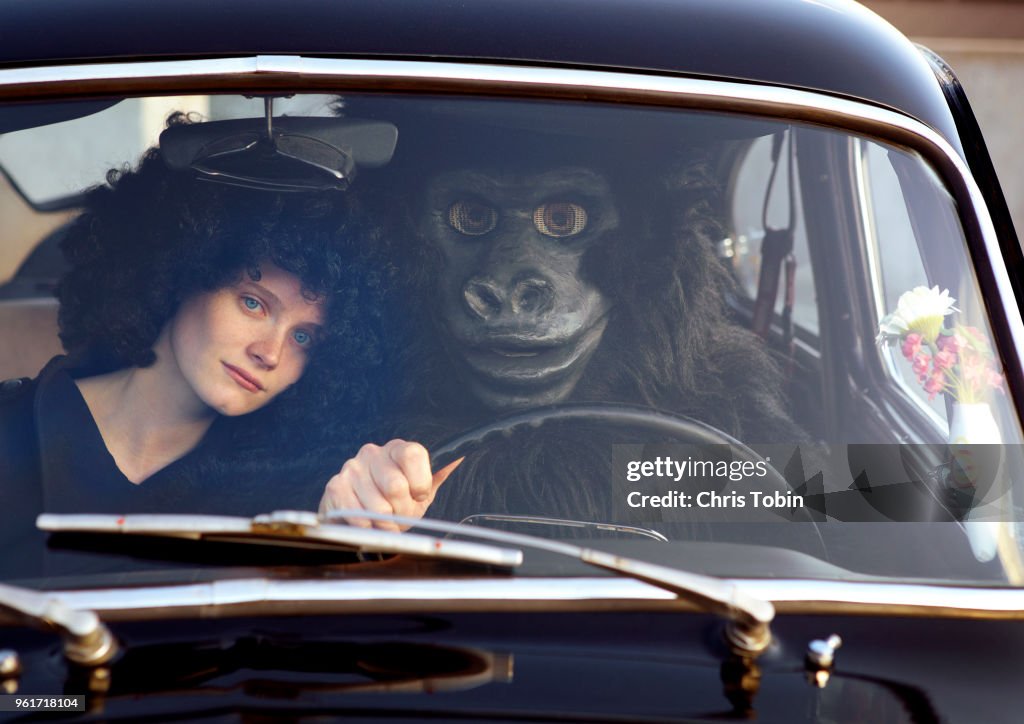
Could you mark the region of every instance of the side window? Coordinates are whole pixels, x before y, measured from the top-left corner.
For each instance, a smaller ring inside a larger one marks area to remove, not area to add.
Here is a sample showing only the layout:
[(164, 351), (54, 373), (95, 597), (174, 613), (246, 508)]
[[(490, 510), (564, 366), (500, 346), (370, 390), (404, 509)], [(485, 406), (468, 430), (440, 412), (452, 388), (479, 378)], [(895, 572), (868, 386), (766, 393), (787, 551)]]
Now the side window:
[[(729, 214), (732, 232), (723, 252), (730, 260), (742, 290), (752, 302), (757, 296), (762, 257), (761, 252), (767, 230), (787, 228), (792, 224), (794, 236), (792, 253), (795, 260), (792, 319), (796, 327), (817, 336), (819, 329), (818, 310), (800, 193), (793, 194), (792, 220), (790, 216), (790, 188), (799, 189), (799, 182), (795, 173), (790, 184), (789, 141), (788, 134), (780, 145), (774, 136), (759, 137), (739, 153), (729, 188), (730, 203)], [(775, 311), (778, 315), (783, 309), (786, 283), (783, 271)], [(777, 157), (772, 147), (777, 146)]]
[[(901, 294), (920, 286), (932, 286), (908, 210), (906, 198), (887, 149), (869, 141), (860, 140), (856, 142), (861, 200), (869, 260), (874, 278), (874, 292), (880, 317), (896, 308)], [(886, 346), (881, 351), (890, 373), (899, 386), (922, 403), (943, 423), (947, 422), (946, 404), (942, 396), (930, 397), (919, 382), (911, 361), (904, 356), (898, 347)]]

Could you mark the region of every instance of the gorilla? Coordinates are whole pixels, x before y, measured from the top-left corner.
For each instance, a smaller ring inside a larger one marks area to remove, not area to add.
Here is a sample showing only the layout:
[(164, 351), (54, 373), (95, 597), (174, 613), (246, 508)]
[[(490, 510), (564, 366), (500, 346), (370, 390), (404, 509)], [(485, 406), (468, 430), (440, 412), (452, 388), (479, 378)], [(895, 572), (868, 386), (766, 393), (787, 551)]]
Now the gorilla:
[(437, 323), (451, 358), (462, 370), (472, 398), (492, 410), (510, 410), (558, 402), (568, 398), (579, 382), (606, 331), (614, 300), (582, 273), (582, 264), (591, 247), (619, 228), (616, 204), (607, 180), (590, 168), (560, 167), (548, 169), (516, 171), (461, 169), (440, 174), (428, 185), (425, 238), (440, 250), (443, 260), (437, 284), (440, 293)]
[[(404, 413), (393, 432), (431, 448), (443, 439), (508, 413), (566, 402), (630, 403), (689, 416), (749, 443), (800, 442), (806, 435), (788, 416), (781, 371), (760, 339), (733, 321), (726, 301), (735, 288), (732, 275), (716, 254), (716, 243), (724, 237), (720, 192), (713, 163), (721, 144), (680, 133), (673, 114), (651, 112), (656, 123), (622, 127), (622, 116), (609, 111), (590, 119), (578, 114), (525, 122), (520, 109), (511, 105), (484, 112), (489, 122), (472, 122), (446, 115), (397, 121), (401, 134), (394, 164), (373, 184), (381, 212), (395, 221), (385, 235), (410, 327), (404, 366)], [(652, 441), (634, 431), (583, 424), (555, 430), (547, 425), (471, 454), (441, 490), (430, 515), (457, 518), (475, 511), (608, 520), (611, 513), (610, 466), (612, 442)]]

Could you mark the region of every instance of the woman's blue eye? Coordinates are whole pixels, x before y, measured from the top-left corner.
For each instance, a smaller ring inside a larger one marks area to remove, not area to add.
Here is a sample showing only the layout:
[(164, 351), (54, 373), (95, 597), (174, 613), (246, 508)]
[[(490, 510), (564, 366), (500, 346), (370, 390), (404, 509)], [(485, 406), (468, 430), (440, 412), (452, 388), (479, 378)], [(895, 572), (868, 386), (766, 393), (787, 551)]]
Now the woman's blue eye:
[(256, 298), (245, 296), (247, 297), (243, 297), (243, 302), (246, 308), (251, 311), (258, 311), (262, 306), (260, 302)]
[(312, 342), (312, 337), (309, 333), (299, 330), (294, 333), (293, 337), (297, 344), (301, 346), (309, 346)]

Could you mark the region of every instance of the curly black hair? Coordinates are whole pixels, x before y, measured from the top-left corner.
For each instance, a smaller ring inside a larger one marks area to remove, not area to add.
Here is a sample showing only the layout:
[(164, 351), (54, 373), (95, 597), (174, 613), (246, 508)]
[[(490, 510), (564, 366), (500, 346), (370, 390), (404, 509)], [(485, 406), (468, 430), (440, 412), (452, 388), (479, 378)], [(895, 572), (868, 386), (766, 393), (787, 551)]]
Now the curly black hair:
[(372, 256), (378, 231), (363, 220), (350, 193), (279, 193), (238, 188), (200, 180), (190, 173), (168, 169), (156, 148), (145, 155), (136, 170), (111, 170), (106, 183), (88, 194), (83, 212), (70, 227), (61, 247), (71, 267), (58, 286), (60, 335), (71, 365), (81, 377), (133, 366), (145, 367), (156, 361), (153, 347), (162, 329), (188, 297), (232, 284), (246, 274), (258, 280), (260, 264), (271, 263), (299, 277), (306, 296), (323, 300), (327, 321), (302, 378), (265, 408), (241, 417), (218, 420), (217, 425), (230, 429), (232, 451), (251, 466), (253, 456), (263, 450), (280, 458), (285, 450), (292, 468), (322, 465), (324, 475), (350, 454), (354, 441), (371, 434), (368, 424), (381, 416), (388, 394), (384, 304), (388, 274), (386, 265)]

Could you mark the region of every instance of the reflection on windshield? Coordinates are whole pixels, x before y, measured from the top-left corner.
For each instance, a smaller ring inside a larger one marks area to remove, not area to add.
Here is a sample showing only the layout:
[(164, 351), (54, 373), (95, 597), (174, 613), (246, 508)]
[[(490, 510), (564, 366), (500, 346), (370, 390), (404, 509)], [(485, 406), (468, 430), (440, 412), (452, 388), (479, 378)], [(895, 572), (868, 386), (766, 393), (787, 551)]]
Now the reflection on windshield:
[[(1020, 434), (951, 196), (917, 155), (840, 132), (722, 114), (469, 99), (298, 96), (263, 106), (227, 96), (161, 101), (171, 130), (138, 160), (137, 141), (125, 142), (104, 184), (56, 199), (96, 161), (25, 164), (34, 147), (68, 145), (108, 117), (153, 133), (153, 104), (138, 98), (105, 110), (85, 107), (5, 122), (0, 159), (14, 183), (0, 190), (32, 223), (5, 223), (0, 241), (0, 379), (14, 378), (0, 390), (0, 465), (6, 541), (29, 548), (40, 540), (31, 524), (39, 513), (199, 513), (248, 516), (276, 509), (368, 511), (418, 517), (576, 521), (548, 533), (571, 538), (648, 527), (661, 537), (788, 548), (859, 572), (949, 579), (999, 579), (998, 537), (1017, 515)], [(347, 189), (312, 190), (307, 180), (322, 172), (343, 173)], [(398, 530), (396, 523), (351, 515), (351, 525)], [(17, 184), (48, 190), (47, 205), (20, 196)], [(36, 558), (25, 557), (19, 575), (31, 575)]]

